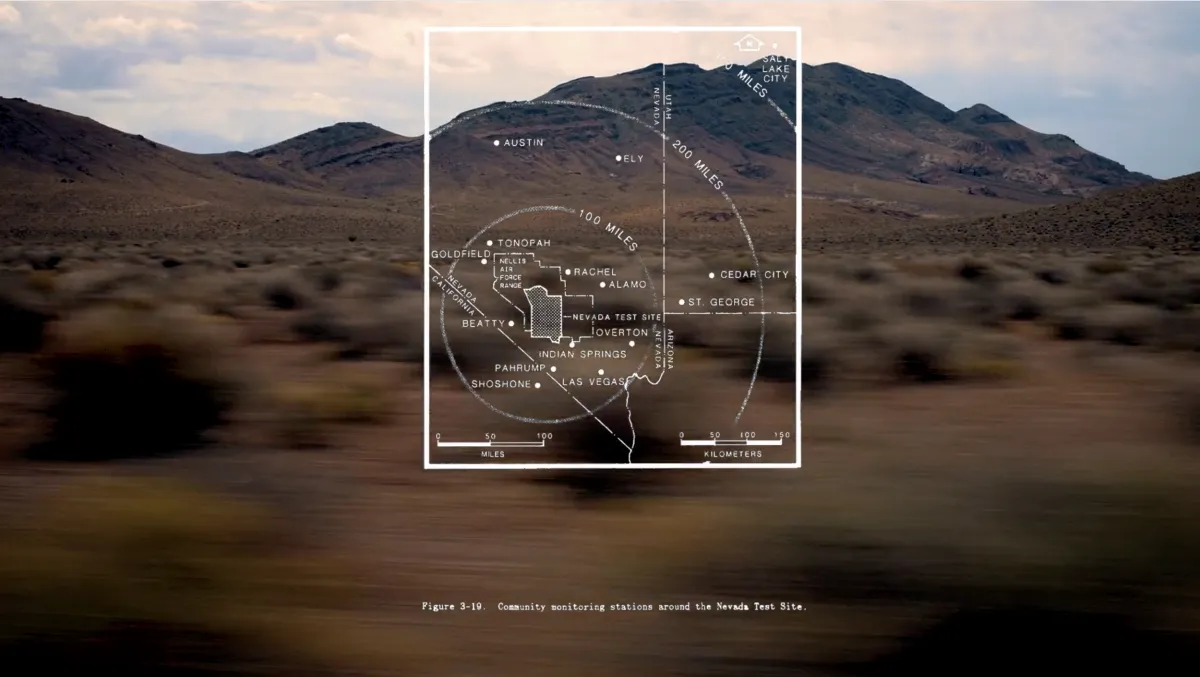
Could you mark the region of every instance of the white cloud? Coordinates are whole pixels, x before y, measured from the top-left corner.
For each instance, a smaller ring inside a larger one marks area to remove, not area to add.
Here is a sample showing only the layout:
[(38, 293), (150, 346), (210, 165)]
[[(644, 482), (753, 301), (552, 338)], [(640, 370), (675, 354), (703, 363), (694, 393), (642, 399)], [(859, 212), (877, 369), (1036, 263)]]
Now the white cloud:
[(352, 99), (344, 96), (332, 96), (320, 91), (295, 91), (287, 95), (272, 95), (257, 100), (254, 105), (266, 113), (283, 112), (301, 113), (320, 118), (332, 118), (344, 120), (354, 116)]
[(365, 51), (364, 45), (351, 35), (344, 33), (340, 33), (335, 37), (334, 42), (340, 46)]
[(430, 60), (430, 71), (431, 77), (455, 75), (459, 76), (466, 75), (489, 75), (494, 72), (490, 63), (479, 58), (471, 56), (459, 57), (452, 54), (439, 54), (435, 55), (431, 53)]
[(10, 4), (0, 4), (0, 26), (5, 27), (15, 27), (21, 24), (22, 20), (21, 14), (17, 8)]
[(144, 41), (157, 32), (185, 32), (198, 30), (198, 25), (175, 17), (157, 18), (158, 17), (130, 18), (122, 14), (115, 16), (84, 21), (79, 36), (81, 42), (95, 44), (105, 44), (122, 43), (131, 39)]

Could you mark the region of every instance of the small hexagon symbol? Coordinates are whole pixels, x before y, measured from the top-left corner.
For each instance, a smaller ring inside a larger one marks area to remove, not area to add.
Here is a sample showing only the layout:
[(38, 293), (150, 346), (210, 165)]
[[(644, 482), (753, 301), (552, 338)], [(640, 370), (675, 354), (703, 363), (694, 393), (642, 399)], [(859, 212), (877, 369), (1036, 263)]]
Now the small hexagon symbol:
[(735, 44), (739, 51), (748, 52), (756, 52), (761, 50), (765, 42), (750, 34), (747, 34), (737, 41)]

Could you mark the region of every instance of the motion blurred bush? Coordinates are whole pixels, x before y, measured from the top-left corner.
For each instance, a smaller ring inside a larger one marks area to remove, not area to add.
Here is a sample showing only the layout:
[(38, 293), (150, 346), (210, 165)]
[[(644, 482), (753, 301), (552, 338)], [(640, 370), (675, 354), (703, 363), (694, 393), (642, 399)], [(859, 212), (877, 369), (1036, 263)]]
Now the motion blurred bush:
[(223, 358), (230, 339), (220, 321), (184, 307), (101, 306), (78, 311), (55, 326), (49, 343), (38, 361), (53, 397), (48, 409), (51, 429), (49, 439), (32, 452), (35, 456), (68, 460), (100, 460), (105, 458), (151, 456), (170, 452), (201, 442), (203, 433), (220, 424), (233, 403), (238, 388)]
[(38, 350), (42, 346), (45, 336), (45, 330), (52, 317), (51, 313), (32, 300), (5, 290), (0, 290), (0, 352), (29, 352)]
[(673, 600), (804, 605), (803, 612), (697, 613), (676, 615), (682, 646), (670, 657), (680, 675), (754, 674), (759, 675), (1008, 675), (1052, 669), (1074, 675), (1109, 670), (1162, 675), (1155, 666), (1196, 666), (1200, 653), (1200, 496), (1195, 491), (1196, 469), (1160, 466), (1152, 470), (1090, 477), (991, 478), (974, 482), (948, 477), (857, 477), (854, 481), (809, 477), (799, 487), (783, 481), (762, 489), (757, 500), (726, 509), (708, 502), (662, 506), (620, 520), (626, 574), (641, 578), (655, 592), (673, 591)]
[(334, 427), (344, 424), (378, 424), (386, 421), (392, 413), (394, 394), (389, 383), (365, 373), (336, 370), (331, 370), (311, 380), (287, 382), (278, 386), (273, 394), (277, 413), (276, 426), (282, 443), (293, 448), (323, 447), (328, 445), (330, 433)]
[(166, 480), (109, 479), (70, 485), (24, 530), (10, 528), (0, 533), (0, 662), (7, 675), (117, 674), (122, 675), (275, 675), (293, 677), (340, 674), (330, 668), (337, 659), (323, 653), (339, 630), (313, 622), (331, 615), (352, 598), (346, 576), (334, 564), (298, 552), (281, 537), (272, 520), (258, 509)]

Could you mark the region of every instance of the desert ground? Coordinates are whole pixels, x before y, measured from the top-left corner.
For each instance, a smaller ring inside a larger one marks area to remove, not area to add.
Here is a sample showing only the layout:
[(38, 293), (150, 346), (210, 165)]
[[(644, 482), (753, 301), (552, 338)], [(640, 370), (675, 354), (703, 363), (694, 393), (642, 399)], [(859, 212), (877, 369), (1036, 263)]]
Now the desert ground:
[[(803, 380), (805, 467), (796, 471), (501, 473), (422, 471), (421, 452), (422, 284), (421, 251), (412, 238), (387, 234), (386, 215), (290, 242), (261, 236), (288, 225), (287, 215), (237, 217), (254, 227), (240, 237), (176, 237), (175, 220), (209, 218), (196, 209), (124, 216), (128, 231), (10, 231), (0, 249), (0, 499), (5, 556), (0, 561), (0, 660), (6, 666), (37, 665), (41, 674), (110, 668), (132, 675), (784, 675), (1008, 674), (1032, 661), (1068, 672), (1143, 665), (1148, 651), (1176, 666), (1197, 660), (1200, 439), (1200, 263), (1184, 238), (1137, 244), (1079, 240), (1051, 223), (1055, 246), (1034, 237), (969, 246), (944, 235), (961, 227), (815, 219), (804, 253), (803, 364), (796, 365), (787, 340), (768, 344), (765, 376), (776, 389)], [(703, 386), (744, 376), (747, 358), (723, 333), (692, 325), (673, 397), (703, 415)], [(609, 604), (605, 612), (499, 612), (498, 604)], [(685, 257), (727, 267), (746, 263), (720, 246), (698, 243)], [(462, 397), (441, 356), (434, 355), (434, 398)], [(716, 602), (774, 604), (774, 611), (697, 611)], [(612, 605), (692, 605), (689, 611), (622, 611)]]

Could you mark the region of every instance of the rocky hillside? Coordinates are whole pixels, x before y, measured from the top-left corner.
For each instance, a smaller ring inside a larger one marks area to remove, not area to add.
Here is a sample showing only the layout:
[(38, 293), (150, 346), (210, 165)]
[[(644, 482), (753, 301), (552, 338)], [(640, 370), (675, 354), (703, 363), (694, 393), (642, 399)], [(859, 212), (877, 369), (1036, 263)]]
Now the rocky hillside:
[(347, 122), (321, 128), (249, 153), (264, 164), (314, 176), (332, 188), (353, 194), (374, 195), (401, 189), (421, 190), (421, 158), (423, 147), (423, 139), (402, 136), (365, 122)]
[(896, 79), (868, 73), (842, 64), (803, 66), (804, 162), (847, 173), (957, 187), (984, 195), (998, 195), (1019, 199), (1030, 195), (1089, 196), (1105, 188), (1142, 185), (1155, 179), (1126, 169), (1123, 165), (1084, 149), (1066, 135), (1035, 132), (982, 103), (955, 112)]
[(870, 250), (910, 247), (923, 250), (938, 249), (960, 250), (964, 248), (993, 249), (1092, 251), (1134, 248), (1146, 248), (1192, 254), (1200, 250), (1200, 173), (1141, 186), (1111, 190), (1090, 199), (971, 220), (959, 220), (919, 225), (912, 223), (876, 231), (830, 228), (805, 229), (806, 241), (815, 249), (850, 246)]
[(133, 135), (103, 125), (91, 119), (17, 99), (0, 98), (0, 168), (11, 181), (43, 183), (47, 178), (56, 178), (61, 183), (89, 182), (120, 183), (132, 189), (153, 188), (169, 191), (181, 185), (225, 181), (238, 176), (258, 182), (300, 188), (317, 188), (320, 182), (305, 174), (277, 170), (243, 153), (204, 155), (186, 153), (155, 142), (140, 135)]

